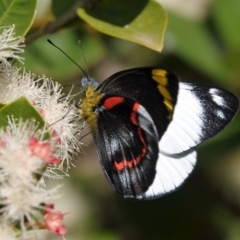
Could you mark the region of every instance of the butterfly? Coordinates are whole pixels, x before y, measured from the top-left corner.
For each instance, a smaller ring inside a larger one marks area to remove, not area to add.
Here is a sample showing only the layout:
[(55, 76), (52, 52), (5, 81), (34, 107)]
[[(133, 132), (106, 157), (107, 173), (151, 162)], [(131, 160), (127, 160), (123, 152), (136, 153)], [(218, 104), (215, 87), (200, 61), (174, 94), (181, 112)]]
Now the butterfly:
[(233, 118), (239, 109), (239, 101), (237, 97), (225, 90), (201, 84), (181, 82), (173, 72), (157, 68), (143, 67), (118, 72), (107, 79), (97, 86), (93, 84), (93, 80), (84, 78), (81, 83), (85, 89), (85, 95), (82, 100), (79, 111), (88, 124), (93, 135), (100, 164), (108, 180), (114, 189), (126, 198), (143, 200), (157, 198), (177, 189), (185, 180), (193, 170), (196, 164), (197, 154), (195, 148), (204, 141), (212, 137), (222, 130)]

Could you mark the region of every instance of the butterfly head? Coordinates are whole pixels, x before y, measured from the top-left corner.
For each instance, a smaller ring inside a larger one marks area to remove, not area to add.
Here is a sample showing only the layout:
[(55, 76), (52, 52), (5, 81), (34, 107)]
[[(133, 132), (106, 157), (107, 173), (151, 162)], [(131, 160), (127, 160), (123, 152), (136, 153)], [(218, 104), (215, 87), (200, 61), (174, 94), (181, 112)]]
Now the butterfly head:
[(83, 77), (82, 79), (81, 77), (80, 84), (81, 82), (81, 87), (85, 90), (90, 86), (92, 86), (95, 90), (99, 85), (99, 83), (94, 80), (96, 79), (88, 77)]

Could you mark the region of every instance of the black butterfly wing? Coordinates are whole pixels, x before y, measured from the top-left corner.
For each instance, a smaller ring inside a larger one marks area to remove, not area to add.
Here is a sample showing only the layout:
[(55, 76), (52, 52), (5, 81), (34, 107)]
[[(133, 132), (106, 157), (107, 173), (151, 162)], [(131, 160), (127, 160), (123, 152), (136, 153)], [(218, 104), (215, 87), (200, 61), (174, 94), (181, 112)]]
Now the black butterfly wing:
[(196, 162), (196, 154), (195, 147), (207, 139), (212, 137), (226, 127), (229, 122), (233, 119), (237, 112), (239, 107), (239, 99), (231, 93), (223, 89), (215, 88), (205, 85), (180, 82), (178, 98), (172, 120), (168, 126), (167, 130), (162, 137), (159, 143), (159, 156), (156, 167), (156, 173), (154, 181), (145, 194), (143, 194), (142, 199), (147, 198), (152, 198), (161, 196), (178, 188), (192, 171)]
[(123, 102), (116, 105), (111, 109), (100, 111), (98, 115), (98, 131), (94, 132), (94, 138), (96, 143), (98, 156), (105, 174), (115, 190), (127, 198), (136, 198), (143, 195), (148, 189), (153, 182), (156, 171), (155, 170), (156, 162), (158, 158), (158, 133), (151, 118), (142, 106), (137, 103), (125, 98)]
[(98, 113), (97, 124), (97, 130), (94, 134), (99, 160), (106, 175), (113, 187), (126, 198), (148, 198), (145, 193), (153, 182), (156, 174), (156, 165), (159, 157), (158, 142), (166, 130), (172, 118), (177, 97), (178, 91), (178, 81), (175, 75), (165, 70), (150, 68), (137, 68), (116, 73), (101, 84), (98, 89), (103, 95)]
[[(232, 120), (238, 109), (239, 101), (234, 95), (224, 90), (202, 85), (186, 83), (180, 83), (178, 91), (178, 82), (175, 75), (167, 71), (151, 68), (141, 68), (120, 72), (112, 76), (101, 84), (98, 89), (103, 95), (98, 111), (97, 130), (93, 132), (101, 165), (107, 177), (114, 188), (125, 197), (139, 199), (149, 199), (158, 197), (174, 190), (181, 185), (193, 169), (196, 162), (196, 153), (194, 148), (202, 142), (218, 133)], [(155, 69), (159, 74), (153, 74)], [(135, 108), (136, 103), (140, 108)]]
[(177, 99), (179, 85), (178, 80), (176, 75), (168, 71), (160, 69), (147, 67), (142, 67), (144, 68), (139, 68), (122, 71), (115, 74), (111, 76), (102, 83), (97, 90), (99, 90), (103, 93), (105, 97), (110, 96), (121, 96), (127, 99), (131, 99), (133, 102), (137, 102), (145, 108), (152, 119), (158, 131), (158, 138), (160, 139), (165, 131), (167, 126), (171, 120), (174, 110)]
[[(191, 172), (196, 162), (196, 152), (192, 151), (185, 154), (180, 157), (176, 156), (169, 157), (159, 152), (159, 147), (158, 132), (152, 119), (144, 107), (126, 98), (118, 97), (124, 101), (120, 102), (110, 109), (104, 109), (98, 113), (98, 130), (93, 133), (96, 144), (99, 160), (105, 174), (114, 189), (126, 198), (143, 199), (150, 199), (158, 197), (179, 187)], [(107, 101), (112, 98), (116, 100), (115, 96), (106, 98)]]
[(179, 82), (179, 88), (178, 99), (175, 108), (172, 120), (168, 126), (159, 143), (159, 153), (156, 168), (156, 174), (153, 182), (142, 196), (138, 196), (139, 199), (148, 199), (158, 197), (177, 189), (184, 181), (194, 168), (197, 156), (195, 149), (195, 147), (207, 139), (212, 137), (225, 128), (232, 120), (238, 111), (239, 105), (239, 99), (231, 93), (223, 89), (215, 88), (205, 85)]

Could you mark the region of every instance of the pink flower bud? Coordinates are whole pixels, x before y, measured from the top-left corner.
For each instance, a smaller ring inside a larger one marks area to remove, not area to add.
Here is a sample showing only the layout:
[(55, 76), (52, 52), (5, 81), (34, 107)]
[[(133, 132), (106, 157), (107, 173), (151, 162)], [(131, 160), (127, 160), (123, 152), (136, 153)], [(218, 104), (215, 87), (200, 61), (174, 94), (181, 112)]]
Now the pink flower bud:
[(29, 145), (31, 149), (33, 155), (34, 155), (40, 158), (44, 161), (49, 164), (60, 164), (61, 162), (62, 161), (58, 158), (52, 155), (51, 154), (51, 146), (49, 142), (42, 143), (37, 139), (33, 137), (29, 140)]
[(66, 228), (62, 223), (64, 215), (63, 213), (53, 210), (54, 206), (53, 204), (49, 204), (47, 205), (46, 206), (45, 212), (44, 214), (43, 227), (56, 234), (62, 236), (66, 234), (67, 233), (67, 229)]

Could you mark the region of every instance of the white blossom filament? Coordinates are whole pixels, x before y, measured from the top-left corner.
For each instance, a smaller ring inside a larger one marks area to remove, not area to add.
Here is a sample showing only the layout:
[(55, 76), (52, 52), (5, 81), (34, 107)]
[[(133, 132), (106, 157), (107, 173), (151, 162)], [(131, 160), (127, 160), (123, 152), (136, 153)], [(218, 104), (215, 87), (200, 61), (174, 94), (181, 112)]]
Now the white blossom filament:
[(13, 26), (7, 27), (0, 27), (0, 61), (4, 61), (8, 58), (16, 59), (21, 62), (23, 62), (23, 58), (17, 54), (24, 52), (23, 51), (24, 44), (23, 43), (24, 39), (20, 37), (15, 37), (14, 30), (14, 24)]

